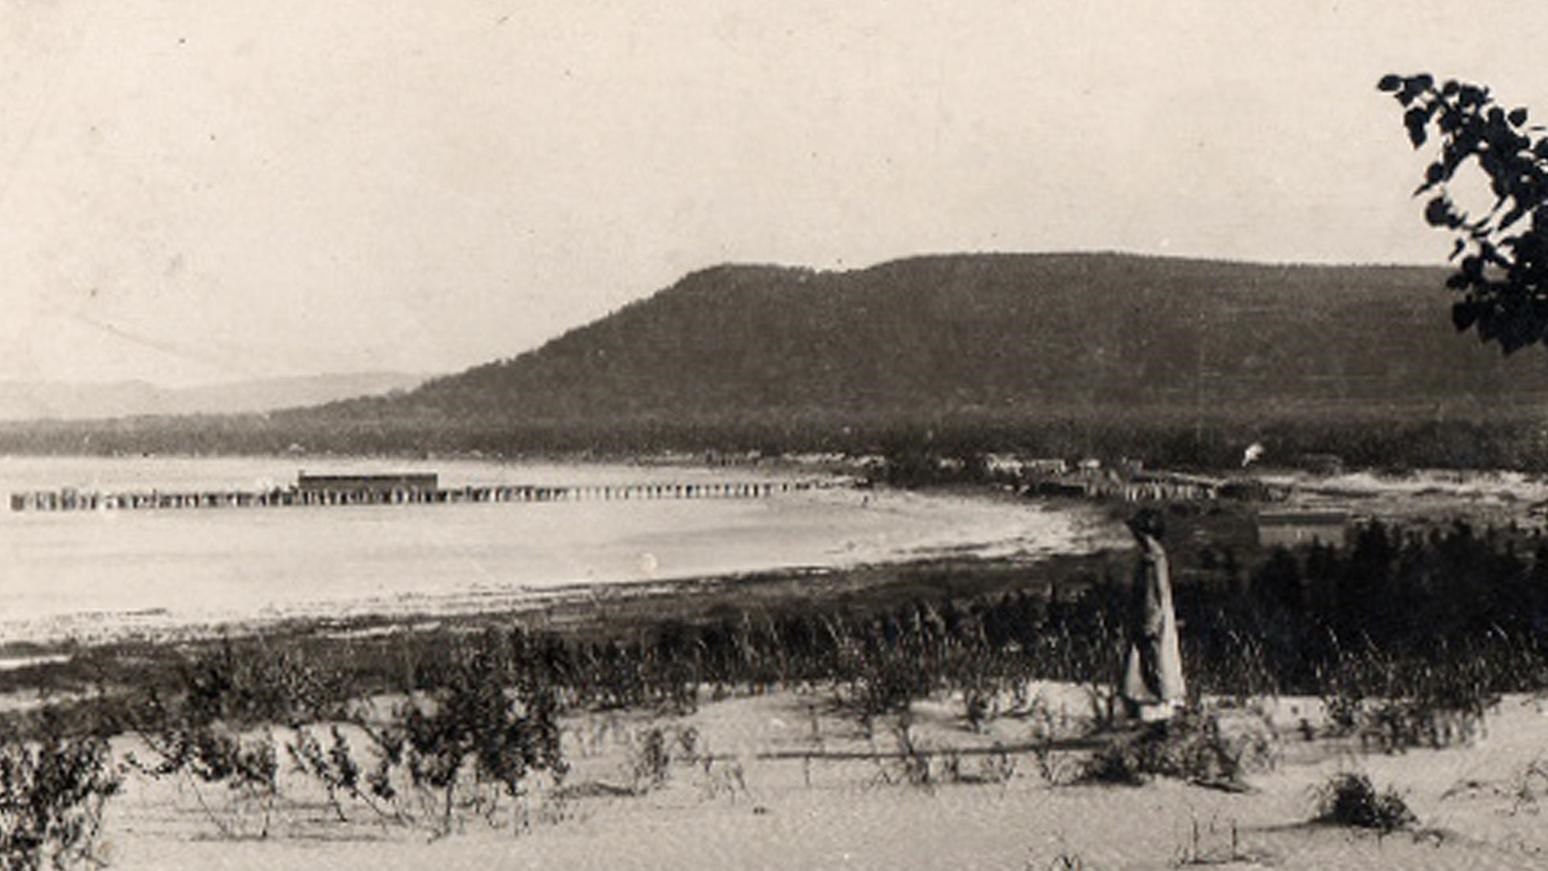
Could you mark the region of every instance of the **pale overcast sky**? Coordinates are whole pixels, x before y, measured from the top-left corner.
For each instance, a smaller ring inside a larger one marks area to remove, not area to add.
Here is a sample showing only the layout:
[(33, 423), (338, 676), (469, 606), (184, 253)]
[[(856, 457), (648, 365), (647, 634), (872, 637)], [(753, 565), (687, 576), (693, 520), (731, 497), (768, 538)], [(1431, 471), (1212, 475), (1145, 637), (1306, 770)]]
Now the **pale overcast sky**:
[(727, 260), (848, 268), (923, 252), (1117, 250), (1273, 261), (1442, 263), (1448, 239), (1426, 228), (1410, 194), (1423, 162), (1409, 151), (1396, 104), (1373, 88), (1381, 73), (1427, 71), (1489, 83), (1503, 99), (1548, 113), (1548, 4), (1203, 0), (1184, 2), (629, 0), (0, 0), (0, 379), (97, 380), (135, 378), (177, 385), (281, 374), (367, 370), (449, 371), (514, 354), (669, 284), (686, 271)]

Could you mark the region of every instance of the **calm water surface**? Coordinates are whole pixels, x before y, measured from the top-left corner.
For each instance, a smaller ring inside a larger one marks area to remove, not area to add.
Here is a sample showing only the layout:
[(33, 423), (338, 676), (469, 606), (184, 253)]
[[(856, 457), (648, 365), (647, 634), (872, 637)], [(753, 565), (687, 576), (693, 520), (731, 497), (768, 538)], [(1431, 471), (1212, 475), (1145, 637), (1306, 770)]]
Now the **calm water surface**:
[[(796, 566), (831, 566), (901, 560), (946, 553), (1035, 554), (1095, 547), (1088, 515), (1021, 502), (838, 488), (743, 499), (208, 509), (19, 513), (0, 506), (0, 639), (115, 635), (125, 631), (312, 614), (460, 610), (577, 582), (604, 583), (678, 578)], [(0, 458), (0, 492), (73, 486), (82, 489), (255, 489), (289, 485), (298, 472), (437, 471), (444, 487), (471, 484), (604, 484), (780, 479), (812, 476), (766, 468), (452, 462), (300, 461), (287, 458)]]

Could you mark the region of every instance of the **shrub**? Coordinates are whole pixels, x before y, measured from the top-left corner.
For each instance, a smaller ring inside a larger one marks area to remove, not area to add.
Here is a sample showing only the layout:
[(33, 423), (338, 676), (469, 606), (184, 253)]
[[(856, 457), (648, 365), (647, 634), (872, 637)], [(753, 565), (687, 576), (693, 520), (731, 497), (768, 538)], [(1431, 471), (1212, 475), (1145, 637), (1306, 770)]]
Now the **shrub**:
[(111, 764), (107, 740), (97, 736), (67, 737), (58, 719), (46, 712), (38, 735), (25, 737), (10, 727), (0, 732), (0, 868), (15, 871), (41, 868), (47, 863), (60, 867), (95, 861), (104, 802), (119, 791), (122, 781)]
[(1411, 827), (1417, 823), (1417, 819), (1398, 793), (1389, 788), (1385, 793), (1379, 793), (1368, 777), (1362, 773), (1345, 772), (1335, 775), (1318, 790), (1319, 822), (1342, 826), (1372, 829), (1384, 834)]
[(1489, 651), (1470, 652), (1439, 662), (1369, 648), (1359, 653), (1340, 652), (1321, 673), (1324, 682), (1322, 694), (1332, 732), (1338, 735), (1359, 734), (1362, 743), (1374, 743), (1386, 752), (1395, 753), (1417, 746), (1443, 747), (1479, 732), (1488, 713), (1498, 705), (1500, 697), (1489, 674), (1495, 664)]
[[(301, 681), (289, 679), (307, 672), (300, 660), (284, 657), (281, 661), (262, 656), (239, 656), (230, 642), (223, 642), (216, 650), (181, 665), (179, 691), (167, 696), (152, 689), (132, 714), (137, 733), (160, 761), (145, 764), (130, 754), (128, 762), (143, 774), (158, 778), (180, 775), (208, 784), (225, 784), (233, 800), (222, 815), (194, 789), (202, 810), (223, 837), (267, 837), (273, 805), (278, 796), (278, 758), (272, 733), (244, 734), (241, 727), (258, 723), (298, 719), (301, 707), (311, 700)], [(246, 826), (248, 815), (259, 816), (256, 832)], [(278, 670), (272, 667), (278, 662), (291, 663)]]
[[(161, 760), (155, 764), (143, 764), (131, 755), (128, 762), (142, 773), (158, 778), (181, 774), (206, 784), (225, 784), (233, 800), (223, 814), (208, 804), (195, 788), (201, 808), (223, 837), (268, 837), (273, 805), (278, 797), (278, 762), (275, 743), (271, 734), (244, 735), (233, 732), (223, 724), (176, 719), (166, 721), (157, 733), (142, 732), (142, 737)], [(252, 817), (257, 817), (257, 830), (249, 828)]]
[[(672, 766), (677, 763), (691, 766), (697, 764), (701, 765), (706, 776), (710, 776), (717, 759), (703, 747), (699, 730), (693, 726), (673, 724), (667, 726), (653, 725), (640, 733), (630, 734), (629, 741), (631, 750), (626, 773), (631, 782), (630, 792), (640, 796), (653, 789), (663, 787), (671, 778)], [(740, 783), (742, 775), (739, 762), (736, 766), (735, 780)]]
[(263, 724), (296, 724), (340, 715), (350, 696), (342, 676), (321, 666), (317, 658), (287, 647), (276, 651), (261, 641), (239, 644), (223, 639), (219, 644), (177, 664), (179, 698), (190, 719), (203, 722), (224, 721), (240, 727)]
[(935, 686), (936, 669), (931, 668), (932, 660), (920, 652), (901, 650), (895, 645), (880, 643), (867, 644), (855, 639), (844, 639), (839, 651), (835, 680), (841, 682), (845, 688), (840, 699), (841, 704), (853, 711), (868, 734), (872, 734), (876, 718), (892, 714), (906, 714), (914, 700), (927, 696)]
[[(391, 771), (401, 766), (421, 799), (436, 798), (435, 834), (449, 834), (455, 825), (455, 810), (464, 805), (492, 819), (501, 794), (513, 800), (525, 796), (524, 782), (533, 772), (547, 772), (560, 779), (568, 769), (561, 752), (556, 703), (551, 689), (532, 680), (510, 690), (504, 685), (502, 661), (487, 645), (460, 656), (446, 676), (445, 685), (401, 704), (386, 727), (368, 732), (377, 743), (381, 765), (370, 781), (375, 794), (394, 798), (397, 792), (391, 785)], [(459, 786), (472, 791), (459, 804)], [(483, 786), (495, 788), (487, 795)]]
[(1273, 735), (1253, 730), (1228, 735), (1217, 716), (1189, 710), (1167, 722), (1154, 724), (1136, 733), (1115, 737), (1090, 756), (1076, 778), (1078, 782), (1140, 785), (1157, 776), (1176, 778), (1203, 785), (1234, 789), (1241, 788), (1245, 775), (1251, 770), (1272, 765), (1274, 758)]
[(320, 782), (325, 788), (329, 802), (340, 822), (348, 821), (340, 794), (368, 807), (384, 824), (389, 821), (404, 822), (404, 815), (390, 802), (395, 796), (386, 774), (379, 770), (373, 773), (363, 770), (348, 739), (336, 724), (329, 729), (330, 741), (327, 747), (309, 728), (298, 729), (294, 740), (285, 744), (296, 770)]
[(631, 771), (635, 794), (641, 794), (653, 788), (664, 786), (669, 779), (672, 756), (666, 733), (660, 726), (654, 726), (646, 731), (635, 750), (631, 762)]

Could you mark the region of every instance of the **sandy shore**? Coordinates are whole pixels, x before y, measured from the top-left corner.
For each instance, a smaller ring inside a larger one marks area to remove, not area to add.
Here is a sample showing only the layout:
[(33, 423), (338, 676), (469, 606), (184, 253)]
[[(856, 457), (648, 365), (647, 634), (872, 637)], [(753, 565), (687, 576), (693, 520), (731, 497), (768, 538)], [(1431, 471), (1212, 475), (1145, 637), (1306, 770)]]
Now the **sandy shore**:
[[(1346, 740), (1302, 738), (1295, 725), (1317, 711), (1313, 701), (1283, 699), (1263, 709), (1278, 732), (1278, 765), (1249, 777), (1250, 791), (1237, 794), (1163, 779), (1138, 787), (1051, 784), (1032, 753), (1013, 754), (1009, 779), (981, 774), (997, 766), (993, 754), (960, 757), (960, 774), (926, 787), (908, 784), (895, 760), (833, 757), (895, 751), (896, 737), (883, 725), (873, 738), (830, 706), (825, 694), (779, 693), (709, 702), (692, 715), (590, 714), (565, 719), (564, 748), (574, 767), (564, 794), (549, 786), (528, 803), (528, 827), (518, 829), (497, 814), (498, 827), (475, 817), (450, 836), (432, 840), (422, 831), (378, 824), (364, 807), (349, 807), (349, 823), (328, 812), (315, 785), (288, 774), (267, 840), (221, 838), (200, 800), (229, 820), (251, 824), (216, 787), (197, 797), (188, 786), (133, 776), (110, 810), (103, 844), (114, 868), (673, 868), (809, 868), (1158, 869), (1190, 864), (1240, 868), (1548, 868), (1548, 782), (1522, 778), (1548, 751), (1548, 714), (1542, 700), (1509, 696), (1488, 722), (1487, 735), (1465, 746), (1395, 755), (1365, 754)], [(1386, 836), (1314, 823), (1316, 787), (1336, 772), (1366, 771), (1378, 786), (1396, 788), (1420, 818), (1419, 829)], [(931, 752), (1025, 742), (1034, 719), (1002, 716), (979, 735), (960, 722), (960, 702), (944, 697), (915, 704), (914, 742)], [(628, 794), (641, 737), (652, 726), (676, 735), (693, 728), (696, 760), (678, 751), (661, 785)], [(1078, 720), (1086, 701), (1078, 688), (1044, 684), (1036, 694), (1044, 711)], [(1071, 771), (1080, 751), (1053, 753), (1052, 768)]]

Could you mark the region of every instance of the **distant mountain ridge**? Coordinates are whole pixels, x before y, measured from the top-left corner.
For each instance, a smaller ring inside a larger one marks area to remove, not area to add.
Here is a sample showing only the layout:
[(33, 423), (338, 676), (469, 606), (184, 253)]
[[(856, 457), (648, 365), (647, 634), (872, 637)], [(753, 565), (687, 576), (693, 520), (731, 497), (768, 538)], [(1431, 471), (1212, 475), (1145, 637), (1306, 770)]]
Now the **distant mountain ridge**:
[(391, 372), (358, 373), (284, 377), (180, 388), (161, 387), (141, 380), (91, 383), (0, 381), (0, 420), (75, 420), (155, 415), (240, 414), (314, 405), (347, 398), (388, 393), (409, 389), (427, 380), (427, 375)]
[(1051, 456), (1141, 457), (1154, 464), (1234, 469), (1248, 443), (1262, 442), (1276, 459), (1331, 452), (1357, 464), (1548, 469), (1548, 359), (1530, 350), (1509, 358), (1452, 327), (1444, 267), (1266, 265), (1112, 254), (969, 254), (910, 258), (852, 271), (729, 265), (696, 271), (657, 293), (518, 356), (429, 380), (413, 389), (266, 412), (0, 424), (0, 453), (274, 453), (521, 456), (543, 454), (635, 456), (669, 451), (761, 452), (842, 450), (871, 453), (1025, 451)]
[(1548, 396), (1548, 360), (1529, 351), (1508, 359), (1451, 327), (1445, 269), (1420, 267), (1268, 265), (1114, 254), (970, 254), (917, 257), (841, 273), (772, 266), (719, 266), (692, 273), (665, 290), (518, 356), (426, 382), (401, 396), (347, 401), (295, 413), (299, 418), (503, 423), (744, 418), (751, 415), (818, 414), (833, 420), (975, 412), (1036, 414), (1039, 409), (1105, 406), (1208, 410), (1371, 404), (1437, 406)]

